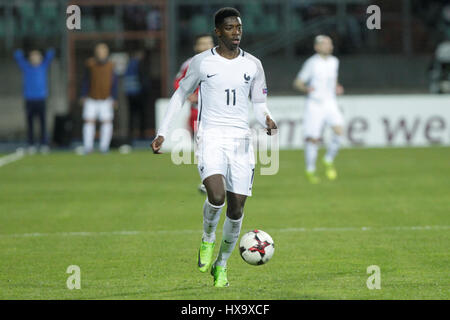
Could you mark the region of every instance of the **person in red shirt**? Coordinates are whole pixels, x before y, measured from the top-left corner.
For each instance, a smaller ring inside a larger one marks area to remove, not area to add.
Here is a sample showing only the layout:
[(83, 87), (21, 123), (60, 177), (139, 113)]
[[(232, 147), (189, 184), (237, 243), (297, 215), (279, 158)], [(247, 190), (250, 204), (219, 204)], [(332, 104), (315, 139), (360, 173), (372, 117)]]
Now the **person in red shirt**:
[[(195, 37), (194, 47), (193, 47), (195, 54), (197, 54), (210, 49), (214, 47), (213, 37), (209, 34), (200, 34)], [(189, 120), (189, 127), (193, 136), (194, 136), (197, 130), (196, 125), (197, 118), (198, 114), (198, 87), (194, 93), (189, 96), (188, 99), (191, 104), (191, 112)], [(179, 83), (185, 76), (189, 66), (189, 64), (192, 59), (192, 57), (184, 62), (181, 66), (179, 72), (178, 72), (174, 81), (174, 90), (178, 89)]]
[[(189, 119), (189, 128), (191, 129), (191, 133), (194, 138), (197, 130), (198, 104), (198, 88), (187, 98), (191, 104), (191, 111)], [(200, 34), (195, 37), (194, 47), (193, 47), (195, 54), (201, 53), (201, 52), (212, 49), (214, 46), (213, 37), (209, 34)], [(180, 82), (185, 76), (192, 58), (191, 57), (182, 64), (180, 69), (176, 76), (174, 83), (174, 90), (177, 90)], [(200, 184), (198, 188), (202, 193), (206, 193), (206, 189), (204, 185)]]

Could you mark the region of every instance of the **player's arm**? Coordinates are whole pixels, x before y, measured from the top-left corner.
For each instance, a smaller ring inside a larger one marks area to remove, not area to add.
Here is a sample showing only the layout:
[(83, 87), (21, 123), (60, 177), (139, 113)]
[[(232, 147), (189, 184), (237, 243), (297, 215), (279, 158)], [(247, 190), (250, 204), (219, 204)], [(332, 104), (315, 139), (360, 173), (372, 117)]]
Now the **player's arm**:
[(154, 153), (159, 153), (165, 138), (175, 117), (180, 111), (187, 97), (195, 90), (198, 85), (200, 76), (199, 75), (199, 63), (201, 62), (194, 58), (191, 63), (189, 67), (185, 77), (180, 81), (178, 88), (172, 96), (170, 100), (169, 104), (159, 129), (158, 130), (156, 138), (152, 142), (151, 146)]
[[(185, 76), (187, 72), (190, 60), (189, 62), (189, 60), (184, 63), (183, 64), (178, 72), (174, 81), (174, 89), (177, 90), (179, 86), (181, 81)], [(197, 91), (189, 95), (187, 99), (192, 104), (197, 104), (198, 102), (198, 89)]]
[(191, 104), (198, 104), (198, 91), (195, 92), (189, 95), (187, 99), (188, 99)]
[(23, 51), (20, 49), (16, 49), (14, 53), (14, 58), (21, 69), (23, 70), (27, 67), (28, 63), (28, 62), (25, 57)]
[(180, 86), (171, 97), (169, 104), (156, 137), (153, 141), (151, 145), (154, 153), (160, 153), (159, 151), (161, 148), (165, 137), (175, 116), (180, 112), (185, 101), (188, 95), (188, 93)]
[(343, 95), (344, 93), (344, 89), (343, 85), (338, 82), (336, 84), (336, 95)]
[[(341, 85), (337, 79), (336, 84), (336, 95), (343, 95), (344, 93), (344, 88), (342, 84)], [(337, 60), (337, 69), (336, 73), (338, 74), (339, 66), (339, 60)]]
[(304, 82), (300, 79), (296, 78), (293, 83), (293, 88), (302, 93), (307, 94), (314, 90), (313, 88), (309, 86)]
[(257, 120), (263, 127), (267, 129), (267, 134), (271, 136), (273, 130), (277, 129), (277, 126), (267, 106), (267, 89), (264, 71), (261, 63), (257, 60), (257, 67), (258, 69), (254, 79), (253, 80), (251, 88), (251, 99), (253, 106), (255, 116)]
[(267, 129), (267, 133), (268, 135), (272, 135), (272, 131), (270, 130), (274, 130), (277, 129), (277, 126), (269, 110), (268, 110), (266, 102), (253, 102), (253, 107), (255, 116), (258, 121), (263, 127)]
[(46, 67), (48, 67), (55, 56), (55, 49), (51, 48), (47, 50), (44, 58), (42, 64)]
[(310, 60), (307, 60), (304, 64), (299, 72), (293, 82), (293, 88), (298, 91), (302, 93), (307, 94), (314, 90), (312, 87), (308, 86), (309, 81), (311, 77), (311, 71), (312, 69)]

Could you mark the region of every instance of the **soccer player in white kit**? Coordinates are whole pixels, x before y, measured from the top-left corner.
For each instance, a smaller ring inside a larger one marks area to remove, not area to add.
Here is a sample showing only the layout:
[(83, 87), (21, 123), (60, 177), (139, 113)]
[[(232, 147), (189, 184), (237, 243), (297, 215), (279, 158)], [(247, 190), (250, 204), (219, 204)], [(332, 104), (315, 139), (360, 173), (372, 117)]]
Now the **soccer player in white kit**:
[[(239, 11), (227, 7), (217, 11), (215, 15), (215, 33), (218, 39), (218, 46), (194, 56), (190, 64), (186, 76), (180, 81), (180, 86), (173, 95), (157, 135), (151, 146), (154, 153), (158, 153), (168, 131), (169, 125), (182, 106), (187, 96), (199, 86), (199, 97), (198, 130), (196, 138), (197, 146), (198, 170), (207, 191), (207, 197), (203, 206), (203, 236), (198, 255), (198, 267), (201, 272), (206, 272), (211, 266), (211, 273), (214, 278), (214, 287), (228, 287), (226, 263), (236, 245), (242, 225), (244, 207), (247, 196), (251, 196), (255, 164), (248, 119), (250, 97), (256, 118), (267, 130), (270, 136), (277, 127), (266, 105), (267, 90), (264, 72), (261, 61), (239, 48), (242, 32), (242, 24)], [(215, 234), (221, 211), (227, 198), (227, 209), (222, 239), (217, 259), (212, 263), (215, 241)]]
[(343, 87), (338, 82), (338, 75), (339, 61), (336, 57), (332, 55), (333, 49), (333, 44), (330, 37), (324, 35), (320, 35), (315, 38), (314, 47), (316, 53), (305, 62), (294, 81), (294, 88), (303, 93), (307, 94), (306, 105), (304, 117), (305, 156), (306, 168), (306, 175), (309, 181), (314, 184), (321, 182), (316, 173), (316, 162), (318, 151), (318, 147), (324, 126), (327, 125), (331, 126), (333, 133), (331, 140), (328, 144), (326, 154), (323, 160), (325, 166), (327, 179), (333, 180), (337, 178), (337, 174), (334, 164), (334, 160), (338, 152), (341, 142), (343, 134), (343, 117), (337, 105), (336, 95), (343, 94)]

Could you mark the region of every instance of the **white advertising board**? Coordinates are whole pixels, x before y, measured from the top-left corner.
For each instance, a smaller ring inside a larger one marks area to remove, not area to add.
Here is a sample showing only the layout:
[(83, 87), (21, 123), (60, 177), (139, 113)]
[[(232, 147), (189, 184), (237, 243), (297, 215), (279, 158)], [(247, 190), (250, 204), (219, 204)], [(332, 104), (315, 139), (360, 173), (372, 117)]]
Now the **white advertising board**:
[[(382, 147), (393, 146), (397, 147), (443, 145), (450, 145), (450, 95), (351, 95), (338, 97), (338, 103), (343, 113), (345, 121), (345, 132), (344, 147)], [(303, 148), (304, 141), (302, 123), (305, 100), (305, 96), (287, 96), (283, 97), (268, 97), (268, 106), (279, 127), (279, 143), (280, 149), (298, 149)], [(189, 104), (186, 103), (171, 127), (173, 132), (176, 128), (188, 128), (188, 121), (190, 110)], [(156, 125), (159, 126), (168, 104), (169, 99), (158, 99), (156, 106)], [(175, 143), (179, 146), (182, 141), (179, 134), (172, 137), (170, 133), (164, 145), (164, 150), (170, 150)], [(250, 127), (255, 128), (260, 128), (250, 110)], [(324, 131), (324, 138), (325, 142), (330, 133), (329, 129)]]

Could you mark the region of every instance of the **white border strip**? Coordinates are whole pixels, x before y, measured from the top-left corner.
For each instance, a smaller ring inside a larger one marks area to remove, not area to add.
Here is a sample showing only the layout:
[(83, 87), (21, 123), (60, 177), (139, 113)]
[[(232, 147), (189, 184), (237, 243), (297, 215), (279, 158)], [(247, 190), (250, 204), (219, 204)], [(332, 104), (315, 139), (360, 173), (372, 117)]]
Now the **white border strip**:
[[(201, 230), (190, 230), (186, 229), (184, 230), (168, 230), (146, 231), (121, 231), (99, 232), (68, 232), (46, 233), (32, 233), (10, 234), (0, 234), (0, 238), (16, 238), (60, 236), (64, 237), (79, 236), (93, 236), (116, 235), (151, 235), (174, 234), (182, 234), (201, 233)], [(269, 232), (315, 232), (337, 232), (360, 231), (409, 231), (432, 230), (449, 230), (450, 226), (399, 226), (395, 227), (341, 227), (329, 228), (325, 227), (313, 228), (293, 228), (271, 229), (265, 229)]]
[(0, 167), (4, 166), (10, 163), (14, 162), (23, 158), (25, 154), (23, 151), (18, 151), (14, 153), (12, 153), (10, 154), (0, 158)]

